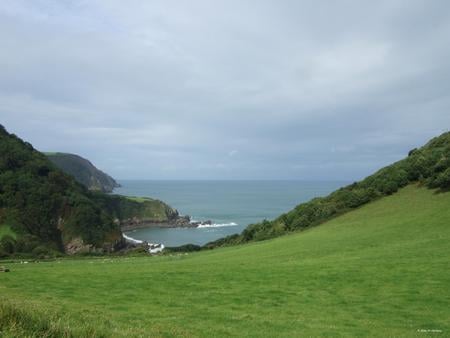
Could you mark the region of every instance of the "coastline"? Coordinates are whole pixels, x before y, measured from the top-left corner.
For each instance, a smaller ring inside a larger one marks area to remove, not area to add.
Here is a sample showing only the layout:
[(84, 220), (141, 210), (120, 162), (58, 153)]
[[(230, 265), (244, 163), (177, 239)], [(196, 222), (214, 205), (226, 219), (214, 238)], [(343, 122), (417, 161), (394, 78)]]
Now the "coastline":
[(124, 240), (133, 246), (145, 246), (148, 253), (153, 254), (159, 253), (163, 251), (165, 249), (165, 245), (161, 243), (150, 243), (146, 241), (139, 240), (132, 237), (126, 235), (126, 234), (122, 233), (122, 236)]
[(181, 223), (176, 221), (164, 221), (146, 220), (134, 219), (132, 220), (126, 220), (120, 222), (120, 226), (122, 231), (129, 231), (138, 229), (151, 228), (194, 228), (199, 226), (189, 222), (185, 222)]

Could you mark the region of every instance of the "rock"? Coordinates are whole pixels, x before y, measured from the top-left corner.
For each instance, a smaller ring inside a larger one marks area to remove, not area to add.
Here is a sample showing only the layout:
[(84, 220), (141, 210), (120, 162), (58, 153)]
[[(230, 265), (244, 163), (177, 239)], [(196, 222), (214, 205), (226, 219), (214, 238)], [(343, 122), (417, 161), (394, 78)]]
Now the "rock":
[(174, 225), (176, 227), (188, 227), (192, 226), (192, 225), (191, 221), (190, 216), (186, 215), (184, 216), (180, 216), (175, 220)]
[(65, 245), (65, 252), (70, 255), (72, 255), (78, 253), (94, 253), (96, 252), (99, 253), (104, 251), (100, 248), (97, 248), (90, 244), (85, 244), (81, 238), (79, 237), (78, 237), (73, 239)]
[(212, 221), (211, 220), (207, 220), (205, 221), (199, 221), (191, 222), (191, 226), (194, 227), (210, 225), (212, 225)]
[(185, 215), (183, 216), (177, 216), (174, 218), (167, 221), (160, 221), (148, 219), (142, 219), (135, 217), (127, 219), (119, 220), (120, 225), (122, 231), (129, 231), (142, 228), (149, 228), (153, 227), (166, 228), (193, 228), (197, 227), (201, 225), (211, 225), (214, 223), (210, 220), (202, 221), (198, 221), (192, 222), (190, 215)]

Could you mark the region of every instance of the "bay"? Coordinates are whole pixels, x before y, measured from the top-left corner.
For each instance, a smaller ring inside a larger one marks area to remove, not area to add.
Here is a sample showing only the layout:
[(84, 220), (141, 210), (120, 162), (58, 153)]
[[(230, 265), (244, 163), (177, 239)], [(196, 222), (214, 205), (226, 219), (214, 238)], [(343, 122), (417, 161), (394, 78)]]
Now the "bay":
[(122, 187), (115, 189), (114, 193), (130, 196), (149, 197), (160, 199), (178, 210), (181, 215), (190, 215), (193, 220), (201, 221), (210, 220), (214, 223), (210, 226), (199, 228), (150, 228), (134, 230), (126, 233), (127, 236), (152, 243), (162, 243), (166, 246), (177, 246), (190, 243), (201, 245), (225, 236), (241, 232), (247, 225), (261, 221), (265, 219), (271, 220), (290, 210), (300, 203), (305, 202), (315, 197), (324, 196), (349, 182), (339, 181), (288, 181), (284, 180), (260, 181), (187, 181), (173, 180), (169, 181), (153, 180), (118, 180)]

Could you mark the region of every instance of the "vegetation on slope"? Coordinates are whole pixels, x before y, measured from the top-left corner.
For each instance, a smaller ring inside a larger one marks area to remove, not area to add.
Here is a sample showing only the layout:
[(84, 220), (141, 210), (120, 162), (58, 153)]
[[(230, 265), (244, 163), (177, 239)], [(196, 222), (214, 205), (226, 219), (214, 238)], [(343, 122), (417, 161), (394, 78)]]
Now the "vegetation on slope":
[(16, 235), (8, 225), (4, 224), (0, 224), (0, 240), (5, 236), (11, 236), (14, 240), (16, 237)]
[(66, 173), (74, 177), (78, 182), (82, 184), (90, 190), (96, 191), (107, 192), (107, 193), (112, 192), (114, 188), (118, 187), (119, 185), (114, 179), (94, 166), (90, 161), (78, 155), (66, 153), (53, 152), (44, 154), (59, 168)]
[(450, 189), (450, 131), (433, 139), (421, 148), (410, 151), (408, 157), (402, 160), (382, 169), (363, 180), (337, 190), (326, 197), (314, 199), (306, 203), (300, 204), (296, 208), (272, 221), (264, 221), (260, 223), (249, 225), (241, 234), (232, 235), (207, 244), (206, 248), (263, 240), (275, 237), (291, 232), (305, 229), (322, 223), (344, 213), (384, 196), (390, 195), (402, 187), (414, 182), (419, 182), (430, 188), (438, 188), (442, 190)]
[(87, 244), (111, 249), (121, 238), (121, 232), (108, 213), (99, 206), (85, 188), (53, 165), (43, 154), (35, 150), (30, 144), (23, 141), (0, 126), (0, 224), (8, 224), (10, 228), (17, 236), (17, 241), (9, 236), (3, 236), (0, 245), (0, 255), (10, 254), (12, 244), (15, 252), (50, 252), (55, 251), (64, 252), (65, 245), (73, 239), (79, 237)]
[(94, 197), (97, 202), (114, 218), (122, 221), (127, 219), (138, 218), (141, 220), (155, 223), (160, 222), (168, 222), (175, 219), (179, 216), (177, 211), (162, 201), (145, 197), (130, 197), (115, 195), (95, 194)]
[(178, 216), (177, 211), (160, 201), (147, 198), (138, 200), (116, 195), (109, 195), (98, 192), (91, 192), (73, 178), (54, 165), (45, 155), (37, 151), (28, 143), (9, 133), (0, 124), (0, 256), (31, 254), (35, 256), (46, 256), (65, 252), (72, 241), (80, 239), (82, 244), (70, 250), (111, 251), (123, 245), (119, 222), (124, 219), (138, 218), (153, 222), (165, 222)]
[(447, 335), (450, 329), (448, 317), (450, 274), (448, 258), (450, 254), (450, 193), (438, 193), (434, 190), (409, 186), (392, 195), (378, 200), (307, 231), (267, 241), (185, 255), (137, 258), (66, 260), (35, 264), (8, 264), (12, 272), (1, 275), (0, 286), (0, 329), (5, 337), (62, 332), (89, 336), (89, 328), (95, 328), (94, 336), (154, 336), (158, 337), (187, 336), (211, 337), (224, 336), (274, 337), (285, 336), (363, 336), (410, 337), (424, 334), (421, 330), (441, 330), (440, 335)]

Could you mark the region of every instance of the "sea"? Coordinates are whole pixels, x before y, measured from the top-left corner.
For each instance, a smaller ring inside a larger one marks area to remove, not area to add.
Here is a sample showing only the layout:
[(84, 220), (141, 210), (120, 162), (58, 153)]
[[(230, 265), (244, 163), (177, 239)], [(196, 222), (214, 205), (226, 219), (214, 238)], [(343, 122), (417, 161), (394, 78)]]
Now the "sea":
[(130, 231), (125, 233), (126, 236), (151, 243), (159, 243), (170, 247), (188, 244), (202, 245), (228, 235), (239, 233), (249, 224), (255, 223), (265, 220), (271, 220), (292, 209), (297, 205), (316, 197), (324, 196), (349, 183), (342, 181), (290, 181), (286, 180), (258, 181), (251, 180), (247, 181), (214, 181), (200, 180), (194, 181), (166, 180), (119, 180), (121, 187), (115, 189), (114, 193), (128, 196), (149, 197), (161, 200), (178, 210), (181, 215), (189, 215), (193, 221), (202, 221), (211, 220), (212, 224), (195, 228), (159, 228), (155, 227)]

